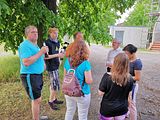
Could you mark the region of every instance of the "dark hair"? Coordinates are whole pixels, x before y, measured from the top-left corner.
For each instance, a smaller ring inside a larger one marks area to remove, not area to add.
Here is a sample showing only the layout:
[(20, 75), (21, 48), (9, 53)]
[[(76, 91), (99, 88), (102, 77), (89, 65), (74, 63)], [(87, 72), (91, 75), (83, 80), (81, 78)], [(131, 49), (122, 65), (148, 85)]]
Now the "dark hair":
[(127, 51), (131, 54), (136, 53), (137, 49), (137, 47), (133, 46), (135, 45), (130, 44), (126, 45), (123, 49), (123, 51)]

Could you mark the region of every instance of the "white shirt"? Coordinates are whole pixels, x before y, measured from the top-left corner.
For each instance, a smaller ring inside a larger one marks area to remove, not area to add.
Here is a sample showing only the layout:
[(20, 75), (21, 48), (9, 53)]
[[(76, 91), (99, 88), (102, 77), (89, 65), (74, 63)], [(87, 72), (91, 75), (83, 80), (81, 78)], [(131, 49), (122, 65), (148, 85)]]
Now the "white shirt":
[(113, 64), (114, 60), (114, 57), (123, 51), (122, 50), (121, 48), (117, 48), (116, 50), (112, 49), (109, 51), (107, 58), (106, 64)]

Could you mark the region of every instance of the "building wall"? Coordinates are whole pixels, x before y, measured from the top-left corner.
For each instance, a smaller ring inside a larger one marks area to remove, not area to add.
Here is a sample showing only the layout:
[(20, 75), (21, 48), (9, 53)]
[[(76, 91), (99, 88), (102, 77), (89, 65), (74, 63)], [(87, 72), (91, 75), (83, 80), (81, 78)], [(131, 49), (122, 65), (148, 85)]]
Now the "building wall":
[(138, 47), (139, 48), (146, 48), (147, 42), (148, 28), (144, 27), (128, 27), (114, 26), (110, 26), (110, 33), (115, 39), (116, 37), (115, 35), (116, 31), (124, 31), (122, 45), (124, 46), (128, 44), (132, 44)]
[(160, 42), (160, 15), (156, 22), (154, 28), (153, 33), (152, 42)]

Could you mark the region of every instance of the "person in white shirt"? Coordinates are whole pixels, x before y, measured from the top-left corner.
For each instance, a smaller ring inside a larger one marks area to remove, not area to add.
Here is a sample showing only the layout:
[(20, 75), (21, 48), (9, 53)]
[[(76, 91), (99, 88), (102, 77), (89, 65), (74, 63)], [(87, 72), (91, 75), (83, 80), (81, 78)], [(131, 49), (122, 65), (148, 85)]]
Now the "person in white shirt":
[(110, 72), (113, 64), (114, 58), (115, 56), (119, 54), (122, 50), (120, 47), (121, 43), (122, 42), (117, 39), (115, 37), (112, 41), (112, 48), (109, 52), (107, 56), (106, 66), (107, 68), (107, 72)]

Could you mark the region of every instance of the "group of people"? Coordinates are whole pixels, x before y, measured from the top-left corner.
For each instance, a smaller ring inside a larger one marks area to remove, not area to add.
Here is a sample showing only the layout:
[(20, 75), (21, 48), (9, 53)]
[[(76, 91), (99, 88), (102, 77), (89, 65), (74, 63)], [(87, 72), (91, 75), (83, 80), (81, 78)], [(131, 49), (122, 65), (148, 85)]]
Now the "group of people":
[(142, 63), (140, 59), (136, 57), (137, 48), (133, 44), (129, 44), (124, 47), (123, 50), (120, 47), (121, 43), (122, 42), (116, 39), (112, 39), (112, 45), (113, 49), (110, 50), (108, 54), (106, 63), (107, 73), (104, 74), (100, 83), (99, 88), (99, 95), (103, 95), (103, 96), (100, 109), (100, 120), (112, 120), (113, 118), (116, 120), (125, 120), (128, 116), (130, 120), (137, 120), (136, 98), (136, 96), (138, 89), (138, 85), (137, 81), (139, 81), (141, 77)]
[[(66, 57), (64, 64), (64, 77), (72, 65), (75, 69), (75, 75), (78, 79), (81, 87), (83, 84), (82, 90), (85, 96), (79, 97), (75, 97), (64, 95), (66, 102), (66, 107), (65, 120), (72, 120), (74, 116), (77, 106), (78, 108), (78, 116), (79, 120), (87, 120), (88, 112), (90, 104), (91, 98), (91, 93), (90, 84), (93, 82), (91, 70), (91, 64), (89, 60), (90, 52), (89, 46), (85, 43), (82, 32), (77, 32), (73, 35), (75, 40), (66, 49), (65, 53), (59, 52), (60, 46), (58, 39), (58, 28), (49, 28), (48, 32), (49, 36), (47, 40), (45, 41), (45, 45), (39, 48), (37, 44), (38, 36), (38, 32), (36, 26), (27, 26), (25, 29), (25, 34), (26, 38), (20, 45), (18, 49), (21, 67), (20, 72), (20, 76), (22, 80), (23, 85), (31, 101), (33, 120), (40, 120), (39, 112), (40, 114), (41, 93), (43, 85), (43, 73), (46, 68), (50, 81), (50, 95), (48, 103), (52, 110), (59, 110), (58, 104), (63, 104), (63, 101), (57, 99), (57, 93), (60, 89), (59, 72), (60, 58)], [(131, 120), (137, 120), (136, 99), (136, 94), (138, 89), (138, 85), (136, 81), (140, 80), (141, 75), (142, 65), (141, 60), (136, 57), (136, 53), (137, 49), (133, 44), (129, 44), (123, 48), (123, 52), (120, 48), (121, 41), (113, 38), (112, 45), (113, 48), (108, 54), (106, 65), (107, 72), (103, 76), (100, 82), (98, 92), (100, 96), (103, 96), (100, 107), (100, 111), (99, 120), (113, 120), (111, 119), (119, 120), (123, 120), (127, 117), (130, 117)]]

